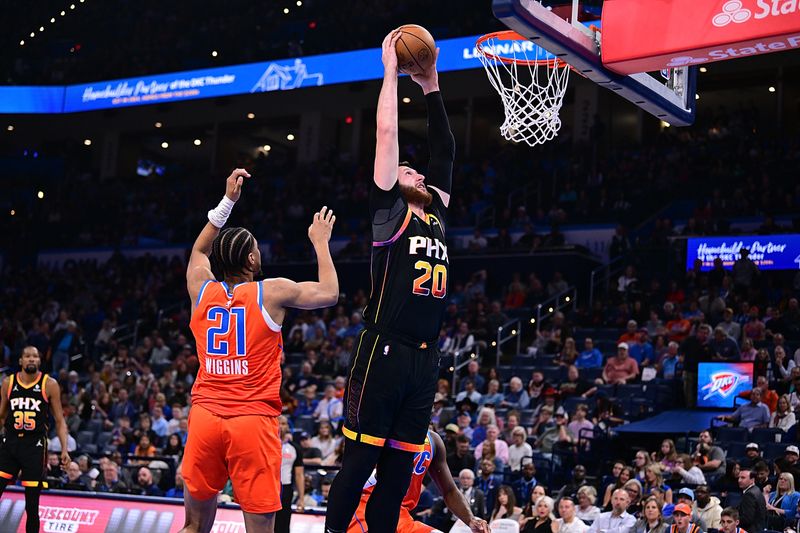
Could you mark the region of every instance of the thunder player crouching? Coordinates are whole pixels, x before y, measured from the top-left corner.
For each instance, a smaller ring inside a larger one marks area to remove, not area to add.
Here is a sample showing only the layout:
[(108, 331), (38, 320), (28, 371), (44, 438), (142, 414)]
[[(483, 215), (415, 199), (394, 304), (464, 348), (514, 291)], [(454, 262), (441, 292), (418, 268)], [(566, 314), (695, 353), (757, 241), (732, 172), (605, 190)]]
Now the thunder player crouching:
[(37, 348), (29, 346), (24, 348), (19, 361), (22, 372), (5, 378), (2, 382), (0, 404), (0, 420), (3, 424), (5, 433), (0, 451), (0, 496), (10, 480), (11, 482), (21, 471), (20, 480), (25, 489), (26, 509), (26, 533), (39, 532), (39, 501), (41, 489), (48, 486), (44, 480), (47, 454), (47, 439), (49, 412), (53, 415), (59, 440), (61, 444), (61, 460), (63, 468), (67, 468), (71, 460), (67, 450), (67, 430), (61, 405), (60, 389), (56, 381), (40, 371), (41, 359)]
[[(428, 473), (443, 496), (445, 506), (475, 533), (489, 533), (489, 528), (485, 520), (475, 517), (470, 509), (469, 503), (455, 484), (446, 461), (446, 449), (440, 436), (432, 431), (428, 431), (423, 450), (415, 455), (412, 478), (400, 509), (400, 517), (396, 528), (397, 533), (442, 533), (430, 526), (413, 520), (411, 513), (417, 506), (423, 489), (423, 480)], [(367, 533), (365, 516), (367, 503), (377, 481), (375, 471), (362, 491), (360, 502), (346, 533)]]

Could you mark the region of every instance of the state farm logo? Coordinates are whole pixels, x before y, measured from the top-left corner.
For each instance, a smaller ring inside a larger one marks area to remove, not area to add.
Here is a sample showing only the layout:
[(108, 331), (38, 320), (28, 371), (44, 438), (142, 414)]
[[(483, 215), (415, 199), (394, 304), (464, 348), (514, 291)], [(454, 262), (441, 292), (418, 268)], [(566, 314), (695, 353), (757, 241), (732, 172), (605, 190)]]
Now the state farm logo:
[(737, 24), (742, 24), (752, 19), (757, 20), (764, 19), (768, 17), (776, 17), (793, 14), (798, 11), (798, 2), (795, 0), (755, 0), (754, 10), (745, 8), (742, 0), (727, 0), (722, 7), (722, 11), (712, 17), (712, 24), (717, 27), (725, 27), (732, 23)]
[(743, 3), (739, 0), (729, 0), (722, 6), (722, 12), (715, 15), (712, 19), (712, 23), (718, 27), (724, 27), (731, 23), (741, 23), (745, 22), (751, 18), (752, 13), (749, 9), (743, 8)]
[(750, 381), (750, 376), (745, 374), (740, 374), (730, 371), (716, 372), (710, 376), (711, 381), (700, 390), (703, 391), (709, 390), (702, 400), (706, 400), (717, 395), (723, 398), (726, 398), (733, 394), (739, 385), (746, 383)]

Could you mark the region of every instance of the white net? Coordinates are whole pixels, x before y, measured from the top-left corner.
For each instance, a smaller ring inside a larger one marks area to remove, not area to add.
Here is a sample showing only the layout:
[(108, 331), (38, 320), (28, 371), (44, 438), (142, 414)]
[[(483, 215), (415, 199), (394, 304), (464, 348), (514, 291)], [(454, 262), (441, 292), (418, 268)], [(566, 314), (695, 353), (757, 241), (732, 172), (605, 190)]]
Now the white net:
[[(557, 65), (555, 61), (536, 61), (544, 51), (529, 41), (522, 41), (504, 38), (502, 34), (497, 36), (490, 36), (478, 44), (479, 57), (486, 71), (492, 85), (500, 96), (504, 107), (505, 119), (499, 130), (505, 139), (515, 142), (525, 142), (531, 146), (539, 145), (556, 137), (561, 126), (559, 114), (568, 84), (570, 69), (566, 64)], [(508, 61), (503, 61), (498, 57), (502, 52)]]

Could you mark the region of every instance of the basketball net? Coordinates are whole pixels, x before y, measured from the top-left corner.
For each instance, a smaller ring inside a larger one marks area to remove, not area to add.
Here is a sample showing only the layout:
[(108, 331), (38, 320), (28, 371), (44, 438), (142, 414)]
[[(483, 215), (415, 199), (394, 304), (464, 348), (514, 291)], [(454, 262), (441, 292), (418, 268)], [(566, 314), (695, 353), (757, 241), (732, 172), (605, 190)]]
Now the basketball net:
[(556, 137), (561, 126), (559, 114), (568, 83), (570, 70), (569, 65), (559, 59), (538, 59), (548, 53), (524, 37), (512, 31), (502, 31), (482, 36), (476, 44), (480, 59), (492, 85), (500, 96), (504, 109), (505, 119), (499, 130), (505, 139), (515, 142), (525, 142), (531, 146), (539, 145)]

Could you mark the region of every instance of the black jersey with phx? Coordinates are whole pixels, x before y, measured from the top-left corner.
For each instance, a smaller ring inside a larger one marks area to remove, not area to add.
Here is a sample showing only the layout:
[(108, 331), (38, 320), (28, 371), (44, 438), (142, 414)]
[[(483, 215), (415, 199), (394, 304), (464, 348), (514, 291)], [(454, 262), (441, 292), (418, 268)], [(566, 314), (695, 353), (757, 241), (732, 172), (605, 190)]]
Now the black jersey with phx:
[(375, 325), (379, 329), (417, 343), (436, 343), (447, 299), (449, 261), (445, 238), (446, 208), (438, 192), (433, 187), (450, 194), (455, 145), (440, 92), (426, 94), (428, 110), (428, 136), (430, 156), (425, 182), (433, 198), (431, 205), (425, 208), (424, 219), (412, 213), (397, 184), (386, 192), (373, 183), (370, 199), (370, 210), (373, 238), (371, 267), (372, 285), (369, 301), (364, 311), (365, 323)]
[(6, 435), (25, 436), (41, 436), (46, 434), (48, 429), (49, 407), (45, 389), (48, 376), (41, 372), (32, 384), (24, 385), (18, 380), (18, 374), (12, 375), (9, 381), (8, 397), (9, 401), (9, 413), (5, 422)]

